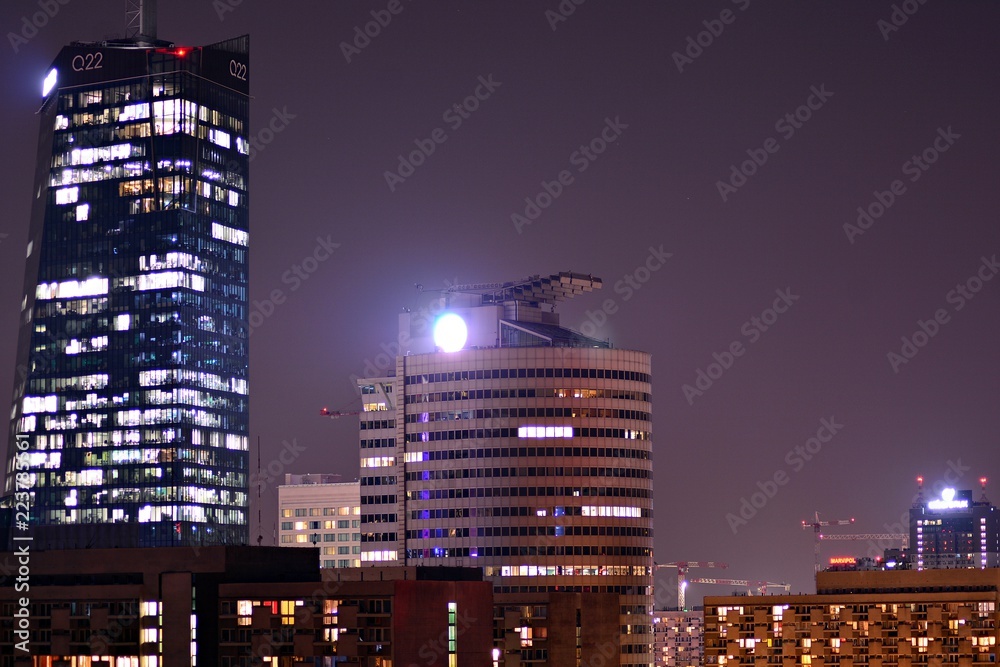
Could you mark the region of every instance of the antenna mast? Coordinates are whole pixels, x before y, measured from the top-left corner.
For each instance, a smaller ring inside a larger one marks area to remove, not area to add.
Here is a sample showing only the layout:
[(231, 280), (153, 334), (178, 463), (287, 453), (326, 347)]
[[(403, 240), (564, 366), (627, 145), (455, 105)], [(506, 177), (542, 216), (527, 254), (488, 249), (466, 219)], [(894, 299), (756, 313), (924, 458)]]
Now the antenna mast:
[(153, 42), (157, 41), (157, 5), (156, 0), (126, 0), (126, 31), (125, 38)]

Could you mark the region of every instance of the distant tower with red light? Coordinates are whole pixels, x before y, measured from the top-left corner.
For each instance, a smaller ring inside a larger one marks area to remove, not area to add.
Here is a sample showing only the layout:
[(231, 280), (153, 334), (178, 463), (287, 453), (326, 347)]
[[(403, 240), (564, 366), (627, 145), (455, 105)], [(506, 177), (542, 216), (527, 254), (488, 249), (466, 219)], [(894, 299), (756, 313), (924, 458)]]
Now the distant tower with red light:
[(940, 489), (938, 498), (926, 499), (923, 492), (923, 477), (918, 477), (918, 495), (910, 511), (910, 562), (913, 569), (1000, 568), (1000, 512), (986, 496), (987, 477), (980, 477), (981, 496), (977, 501), (971, 489), (959, 490), (949, 486)]

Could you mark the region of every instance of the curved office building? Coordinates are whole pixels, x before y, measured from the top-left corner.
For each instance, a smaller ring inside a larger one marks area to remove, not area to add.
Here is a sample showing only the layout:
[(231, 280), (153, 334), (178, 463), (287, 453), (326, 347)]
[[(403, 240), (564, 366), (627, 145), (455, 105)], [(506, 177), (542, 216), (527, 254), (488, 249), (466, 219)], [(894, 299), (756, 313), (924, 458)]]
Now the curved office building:
[[(388, 443), (393, 452), (362, 448), (363, 558), (368, 561), (397, 560), (409, 565), (458, 565), (482, 567), (493, 583), (497, 602), (528, 617), (544, 608), (552, 593), (600, 593), (617, 595), (620, 617), (608, 620), (620, 628), (620, 664), (650, 664), (652, 563), (652, 466), (650, 354), (616, 348), (561, 327), (551, 307), (555, 300), (600, 287), (599, 279), (571, 274), (489, 288), (480, 293), (450, 292), (435, 320), (438, 331), (421, 332), (430, 317), (405, 313), (401, 324), (412, 349), (396, 360), (396, 376), (368, 386), (384, 389), (392, 382), (388, 404), (395, 419), (376, 422), (386, 428), (374, 439), (370, 412), (362, 420), (362, 441)], [(520, 620), (522, 664), (548, 664), (554, 637), (525, 634), (528, 620)], [(367, 495), (365, 483), (390, 485), (397, 495)], [(447, 318), (456, 317), (457, 333), (459, 344), (449, 338)], [(365, 505), (365, 498), (393, 501), (380, 507)], [(395, 534), (384, 529), (385, 520), (395, 520)]]

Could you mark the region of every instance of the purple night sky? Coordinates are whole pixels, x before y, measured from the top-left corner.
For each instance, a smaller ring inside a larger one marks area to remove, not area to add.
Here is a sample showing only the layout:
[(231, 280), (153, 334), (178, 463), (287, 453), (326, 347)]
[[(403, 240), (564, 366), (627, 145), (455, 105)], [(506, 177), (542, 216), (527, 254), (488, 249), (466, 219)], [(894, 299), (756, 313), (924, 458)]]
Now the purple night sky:
[[(1000, 4), (991, 1), (711, 2), (424, 2), (407, 0), (275, 3), (246, 0), (178, 0), (160, 3), (159, 37), (196, 46), (251, 33), (251, 135), (259, 146), (251, 167), (251, 299), (281, 301), (252, 331), (252, 440), (262, 440), (262, 462), (276, 462), (284, 441), (304, 450), (285, 472), (358, 473), (357, 420), (320, 418), (319, 408), (354, 409), (361, 404), (351, 381), (395, 341), (397, 312), (427, 306), (434, 292), (452, 283), (489, 282), (571, 271), (603, 277), (605, 289), (562, 305), (563, 325), (654, 354), (655, 559), (728, 561), (729, 570), (696, 570), (691, 575), (788, 581), (794, 591), (812, 591), (813, 541), (798, 525), (818, 510), (827, 519), (857, 517), (849, 532), (884, 532), (909, 508), (918, 474), (978, 490), (978, 476), (998, 477), (1000, 307), (1000, 236), (995, 203), (1000, 134), (997, 130)], [(59, 11), (35, 34), (23, 26), (46, 2), (13, 0), (0, 7), (2, 102), (0, 109), (4, 214), (0, 219), (0, 389), (12, 387), (42, 78), (60, 48), (73, 40), (100, 40), (124, 33), (124, 2), (48, 0)], [(726, 517), (777, 476), (774, 493), (745, 524)], [(264, 489), (264, 543), (271, 541), (277, 493), (273, 482)], [(869, 544), (843, 542), (823, 547), (823, 557), (867, 554)], [(384, 23), (374, 37), (359, 39), (374, 10)], [(689, 596), (730, 593), (730, 588), (700, 585)]]

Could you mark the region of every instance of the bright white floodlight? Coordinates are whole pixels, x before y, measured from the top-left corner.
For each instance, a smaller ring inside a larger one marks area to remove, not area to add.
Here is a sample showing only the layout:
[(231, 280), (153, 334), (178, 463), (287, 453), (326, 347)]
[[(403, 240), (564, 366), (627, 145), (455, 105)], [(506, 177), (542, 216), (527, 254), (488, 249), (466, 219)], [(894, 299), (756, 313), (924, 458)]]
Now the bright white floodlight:
[(437, 320), (434, 326), (433, 337), (435, 345), (446, 352), (454, 352), (460, 350), (466, 343), (468, 331), (464, 320), (453, 312), (442, 316)]
[(48, 97), (49, 93), (52, 91), (56, 84), (58, 75), (57, 71), (54, 67), (47, 75), (43, 83), (43, 97)]

